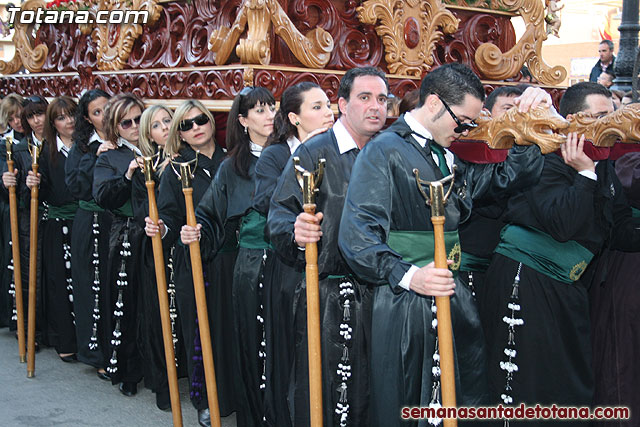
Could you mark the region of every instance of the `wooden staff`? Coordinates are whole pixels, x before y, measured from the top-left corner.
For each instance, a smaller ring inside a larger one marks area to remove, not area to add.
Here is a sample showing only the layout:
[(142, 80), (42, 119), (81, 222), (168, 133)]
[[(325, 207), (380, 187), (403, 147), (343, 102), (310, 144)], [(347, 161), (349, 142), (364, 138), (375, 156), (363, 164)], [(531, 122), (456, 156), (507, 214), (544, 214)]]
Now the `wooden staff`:
[[(177, 374), (171, 328), (164, 259), (162, 243), (162, 236), (157, 232), (152, 238), (152, 246), (154, 257), (155, 270), (159, 305), (166, 363), (173, 419), (173, 425), (177, 427), (182, 427), (182, 417)], [(145, 181), (148, 194), (149, 210), (149, 217), (157, 226), (159, 218), (155, 194), (155, 183), (153, 176), (157, 163), (154, 164), (154, 157), (159, 158), (159, 153), (154, 156), (143, 158)]]
[[(9, 194), (10, 218), (11, 228), (14, 277), (15, 300), (17, 316), (17, 330), (20, 362), (25, 364), (26, 360), (25, 334), (24, 325), (24, 311), (22, 287), (21, 269), (19, 245), (19, 236), (17, 207), (16, 190), (15, 185), (8, 188)], [(14, 174), (13, 145), (12, 137), (8, 136), (6, 139), (6, 148), (8, 172)]]
[[(431, 209), (431, 221), (433, 225), (434, 241), (434, 263), (436, 268), (448, 268), (444, 234), (445, 212), (445, 203), (452, 190), (455, 171), (455, 165), (452, 174), (438, 181), (429, 182), (420, 180), (418, 169), (413, 170), (420, 191)], [(442, 403), (444, 407), (456, 407), (455, 382), (452, 327), (450, 301), (450, 296), (435, 297), (437, 310), (438, 347), (440, 356)], [(457, 419), (445, 418), (444, 427), (457, 427)], [(445, 196), (443, 185), (451, 180), (451, 185)], [(428, 196), (422, 187), (423, 183), (429, 186), (430, 193)]]
[[(28, 344), (27, 353), (28, 357), (27, 364), (27, 377), (32, 379), (35, 375), (35, 343), (36, 321), (36, 290), (37, 268), (38, 225), (39, 186), (35, 185), (31, 189), (30, 220), (30, 243), (29, 266), (29, 284), (28, 307)], [(28, 144), (32, 157), (32, 170), (34, 175), (37, 176), (39, 167), (38, 162), (40, 153), (42, 147), (34, 144)]]
[[(210, 413), (211, 427), (220, 427), (221, 423), (218, 400), (217, 388), (210, 331), (206, 301), (201, 255), (199, 241), (196, 241), (189, 244), (189, 248), (192, 270), (198, 321), (202, 352), (208, 401)], [(192, 162), (180, 163), (180, 178), (182, 182), (182, 188), (185, 199), (187, 221), (187, 225), (194, 227), (197, 225), (193, 203), (193, 189), (191, 186), (191, 181), (193, 174), (190, 167)]]
[[(322, 376), (321, 353), (321, 338), (319, 285), (317, 242), (305, 244), (307, 312), (309, 377), (310, 417), (310, 427), (323, 427), (322, 399)], [(303, 211), (314, 216), (316, 210), (315, 195), (322, 179), (324, 170), (325, 160), (320, 158), (317, 171), (313, 173), (305, 170), (299, 165), (299, 157), (294, 157), (297, 178), (303, 190)]]

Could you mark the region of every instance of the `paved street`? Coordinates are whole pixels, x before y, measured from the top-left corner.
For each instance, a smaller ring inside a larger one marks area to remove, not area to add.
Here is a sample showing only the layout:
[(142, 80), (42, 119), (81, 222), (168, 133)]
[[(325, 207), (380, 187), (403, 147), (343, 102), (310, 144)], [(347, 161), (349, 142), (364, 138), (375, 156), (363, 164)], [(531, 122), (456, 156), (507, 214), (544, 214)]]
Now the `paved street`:
[[(155, 406), (155, 395), (145, 388), (142, 383), (138, 385), (138, 393), (132, 397), (125, 397), (119, 392), (118, 387), (97, 378), (94, 368), (80, 363), (71, 364), (60, 361), (53, 348), (43, 348), (36, 356), (36, 377), (31, 379), (26, 378), (26, 364), (19, 363), (17, 339), (4, 327), (0, 332), (0, 427), (28, 426), (32, 427), (57, 426), (172, 426), (172, 416), (170, 411), (162, 412)], [(196, 412), (188, 398), (188, 384), (186, 378), (179, 381), (184, 426), (198, 426)], [(222, 420), (222, 427), (236, 427), (235, 414)]]

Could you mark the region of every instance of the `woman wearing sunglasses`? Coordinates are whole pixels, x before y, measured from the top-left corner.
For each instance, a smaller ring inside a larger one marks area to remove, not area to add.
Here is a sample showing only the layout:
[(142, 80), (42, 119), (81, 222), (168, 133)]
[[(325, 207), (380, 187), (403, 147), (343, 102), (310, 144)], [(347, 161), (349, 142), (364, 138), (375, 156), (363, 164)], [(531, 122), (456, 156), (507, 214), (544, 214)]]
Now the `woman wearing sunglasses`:
[(232, 223), (239, 220), (239, 250), (234, 272), (232, 291), (233, 305), (235, 312), (235, 332), (239, 342), (238, 360), (241, 378), (237, 418), (239, 426), (261, 425), (264, 415), (263, 406), (265, 379), (264, 305), (263, 300), (264, 275), (268, 274), (272, 252), (264, 235), (265, 218), (252, 209), (252, 201), (255, 190), (255, 164), (272, 130), (275, 113), (275, 99), (267, 89), (260, 87), (243, 89), (234, 100), (228, 117), (226, 141), (230, 156), (222, 164), (214, 180), (200, 202), (196, 212), (198, 227), (182, 226), (181, 239), (185, 245), (201, 238), (203, 259), (208, 260), (219, 251), (223, 245)]
[[(156, 396), (156, 404), (159, 409), (166, 410), (170, 408), (170, 399), (160, 315), (152, 245), (150, 239), (142, 238), (140, 252), (141, 262), (136, 270), (138, 278), (141, 305), (139, 308), (142, 313), (140, 326), (141, 330), (140, 350), (145, 361), (144, 368), (145, 387), (153, 391)], [(140, 119), (140, 129), (138, 145), (143, 156), (149, 157), (159, 153), (159, 162), (153, 175), (157, 201), (160, 178), (163, 173), (170, 172), (167, 168), (168, 159), (163, 161), (172, 120), (172, 112), (164, 106), (154, 105), (144, 110)], [(141, 228), (145, 226), (145, 219), (148, 215), (148, 193), (142, 164), (134, 173), (132, 179), (132, 201), (133, 211), (136, 222)], [(171, 266), (173, 247), (164, 250), (164, 266)], [(175, 289), (171, 275), (167, 275), (168, 292), (175, 294)], [(171, 314), (176, 316), (175, 299), (170, 297)], [(176, 344), (177, 335), (173, 334)], [(178, 320), (174, 316), (172, 321)]]
[(93, 174), (97, 156), (107, 149), (103, 122), (104, 108), (109, 98), (107, 93), (99, 89), (86, 91), (79, 100), (75, 121), (75, 128), (72, 138), (74, 143), (66, 160), (65, 171), (65, 180), (69, 191), (78, 201), (79, 205), (74, 219), (71, 242), (72, 266), (72, 276), (74, 287), (74, 309), (76, 328), (77, 356), (79, 361), (95, 367), (99, 378), (105, 380), (110, 379), (105, 370), (108, 364), (110, 332), (108, 329), (110, 313), (109, 304), (109, 287), (107, 277), (109, 233), (111, 225), (111, 214), (97, 205), (92, 195)]
[(55, 347), (61, 360), (65, 362), (72, 362), (77, 360), (76, 354), (77, 350), (74, 320), (74, 287), (71, 271), (71, 230), (78, 204), (77, 200), (69, 191), (65, 181), (65, 162), (72, 145), (72, 136), (74, 129), (77, 105), (73, 99), (63, 96), (55, 99), (48, 105), (45, 118), (43, 146), (40, 158), (40, 172), (36, 175), (30, 170), (25, 181), (29, 189), (40, 185), (40, 200), (48, 205), (48, 220), (43, 222), (42, 231), (42, 252), (47, 255), (42, 258), (43, 300), (45, 319), (44, 340), (51, 346)]
[(142, 155), (138, 147), (140, 118), (145, 105), (134, 94), (124, 93), (111, 98), (106, 104), (104, 112), (104, 130), (107, 142), (103, 144), (111, 148), (99, 155), (94, 169), (93, 188), (93, 197), (99, 206), (110, 211), (113, 215), (109, 241), (108, 279), (111, 305), (109, 313), (101, 317), (110, 322), (110, 346), (107, 353), (109, 357), (107, 370), (114, 384), (120, 383), (120, 391), (127, 396), (133, 396), (137, 391), (137, 384), (142, 378), (142, 362), (137, 344), (138, 284), (135, 272), (139, 261), (139, 249), (142, 231), (133, 219), (131, 180), (134, 172), (139, 167), (134, 157)]
[[(193, 281), (190, 271), (189, 251), (178, 240), (180, 228), (186, 223), (186, 211), (178, 167), (169, 165), (162, 175), (158, 197), (159, 227), (146, 218), (145, 232), (151, 237), (161, 232), (165, 249), (175, 245), (173, 264), (179, 324), (186, 355), (186, 367), (189, 378), (191, 400), (198, 413), (198, 419), (201, 425), (207, 425), (210, 419), (198, 329)], [(234, 381), (238, 378), (235, 362), (235, 345), (232, 320), (233, 316), (230, 287), (235, 256), (237, 252), (235, 234), (231, 232), (225, 245), (226, 249), (210, 260), (202, 262), (206, 284), (206, 291), (220, 412), (224, 417), (236, 410)], [(197, 158), (197, 163), (192, 164), (193, 172), (192, 185), (194, 206), (197, 205), (209, 186), (225, 156), (224, 150), (215, 143), (215, 125), (212, 114), (197, 100), (187, 100), (177, 108), (171, 127), (166, 152), (177, 163), (189, 162)]]
[[(317, 84), (310, 82), (302, 82), (286, 89), (283, 93), (280, 104), (280, 108), (275, 116), (274, 129), (268, 140), (267, 145), (256, 164), (256, 188), (253, 204), (255, 210), (266, 217), (268, 214), (270, 201), (280, 175), (291, 155), (311, 132), (332, 127), (334, 118), (327, 95)], [(274, 255), (274, 267), (270, 275), (266, 278), (269, 295), (267, 299), (267, 377), (265, 397), (265, 412), (268, 425), (291, 426), (291, 421), (287, 399), (291, 369), (294, 363), (295, 337), (293, 313), (295, 286), (300, 282), (304, 270), (298, 266), (291, 265), (278, 256)]]

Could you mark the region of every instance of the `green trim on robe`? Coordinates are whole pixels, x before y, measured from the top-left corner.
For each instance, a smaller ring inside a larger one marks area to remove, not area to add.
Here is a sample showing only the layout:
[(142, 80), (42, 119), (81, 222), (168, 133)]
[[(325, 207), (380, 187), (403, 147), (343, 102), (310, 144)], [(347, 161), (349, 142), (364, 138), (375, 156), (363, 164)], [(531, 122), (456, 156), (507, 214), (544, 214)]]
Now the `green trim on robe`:
[[(433, 231), (390, 231), (387, 244), (391, 249), (401, 255), (403, 260), (422, 268), (434, 260), (434, 249), (435, 247)], [(459, 238), (458, 231), (452, 231), (444, 232), (446, 250), (448, 259), (452, 259), (454, 263), (448, 267), (456, 277), (459, 270), (461, 259), (460, 243)]]
[(575, 241), (559, 242), (547, 234), (536, 229), (512, 225), (506, 225), (501, 232), (501, 241), (495, 251), (516, 261), (520, 262), (541, 273), (555, 280), (565, 283), (570, 284), (579, 279), (595, 255)]
[(124, 205), (119, 208), (115, 209), (114, 212), (116, 215), (129, 218), (133, 217), (133, 210), (130, 198)]
[(89, 201), (81, 200), (78, 202), (79, 208), (85, 210), (85, 211), (96, 212), (104, 212), (104, 210), (105, 209), (101, 208), (93, 199)]
[(479, 272), (483, 273), (486, 272), (490, 264), (490, 259), (476, 256), (471, 254), (467, 252), (462, 251), (461, 256), (461, 260), (460, 271)]
[(247, 214), (242, 217), (238, 239), (239, 247), (249, 249), (271, 249), (272, 247), (264, 235), (267, 217), (252, 209)]
[(78, 208), (78, 202), (72, 202), (60, 206), (48, 205), (48, 219), (63, 219), (67, 220), (70, 219), (74, 219), (76, 212)]

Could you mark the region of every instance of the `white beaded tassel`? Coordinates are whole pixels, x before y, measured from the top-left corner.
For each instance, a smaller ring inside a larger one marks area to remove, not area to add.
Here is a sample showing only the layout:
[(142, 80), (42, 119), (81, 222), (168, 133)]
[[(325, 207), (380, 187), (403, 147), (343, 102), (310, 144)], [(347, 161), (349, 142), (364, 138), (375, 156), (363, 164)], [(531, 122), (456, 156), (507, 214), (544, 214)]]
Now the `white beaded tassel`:
[[(11, 271), (11, 280), (8, 292), (12, 299), (12, 314), (11, 321), (17, 321), (17, 312), (16, 299), (15, 276), (13, 258), (11, 258), (9, 263), (7, 269)], [(12, 241), (10, 240), (8, 245), (12, 246)]]
[[(262, 368), (261, 380), (259, 386), (261, 393), (264, 394), (266, 387), (266, 334), (265, 330), (264, 307), (263, 303), (264, 297), (264, 271), (267, 259), (267, 250), (263, 248), (263, 253), (260, 271), (258, 289), (259, 311), (258, 309), (257, 319), (262, 336), (258, 353), (259, 362)], [(263, 414), (263, 422), (266, 422), (266, 418)]]
[[(73, 294), (73, 285), (71, 265), (71, 247), (69, 243), (69, 229), (65, 220), (62, 227), (64, 262), (65, 270), (66, 290), (67, 290), (70, 307), (70, 312), (72, 319), (74, 326), (75, 324), (74, 301)], [(56, 219), (56, 221), (60, 221), (60, 219)]]
[[(431, 297), (431, 305), (432, 319), (430, 332), (435, 335), (434, 351), (432, 357), (432, 369), (431, 374), (432, 384), (431, 399), (428, 406), (436, 410), (441, 407), (441, 371), (440, 364), (439, 345), (437, 331), (437, 307), (435, 302), (435, 298)], [(429, 418), (428, 423), (432, 425), (437, 426), (442, 424), (442, 418)]]
[(343, 341), (343, 353), (340, 362), (338, 363), (336, 373), (339, 379), (340, 383), (337, 390), (339, 397), (336, 406), (335, 412), (340, 418), (340, 427), (346, 427), (349, 423), (349, 407), (347, 391), (348, 391), (348, 381), (350, 378), (352, 369), (349, 356), (349, 348), (351, 344), (353, 330), (350, 324), (352, 304), (355, 302), (354, 297), (355, 292), (352, 282), (346, 281), (339, 284), (340, 294), (340, 301), (343, 311), (343, 318), (339, 328), (339, 334)]
[(178, 316), (177, 311), (175, 295), (176, 295), (173, 260), (175, 249), (175, 245), (171, 245), (167, 266), (169, 272), (169, 276), (167, 292), (169, 297), (169, 313), (171, 325), (172, 342), (174, 349), (174, 356), (176, 367), (178, 366), (178, 361), (176, 353), (176, 347), (178, 340), (176, 330), (176, 321)]
[(93, 245), (92, 263), (94, 268), (94, 278), (92, 288), (94, 299), (92, 334), (88, 346), (91, 351), (96, 351), (98, 348), (98, 338), (97, 340), (98, 323), (101, 317), (99, 304), (100, 282), (100, 272), (99, 243), (99, 234), (100, 234), (98, 218), (99, 214), (95, 211), (93, 215), (92, 233), (94, 238)]

